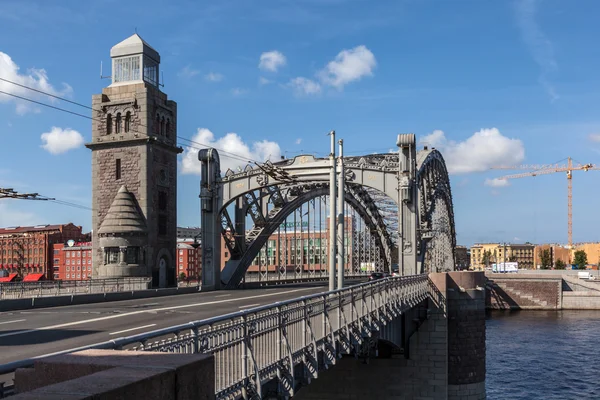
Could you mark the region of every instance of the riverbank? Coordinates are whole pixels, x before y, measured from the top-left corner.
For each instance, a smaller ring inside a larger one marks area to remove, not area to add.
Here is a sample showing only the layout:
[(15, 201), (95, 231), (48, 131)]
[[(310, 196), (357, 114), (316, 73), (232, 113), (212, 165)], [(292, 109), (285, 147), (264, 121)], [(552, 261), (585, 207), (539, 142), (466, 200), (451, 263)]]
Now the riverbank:
[(496, 310), (600, 310), (600, 280), (590, 281), (578, 278), (572, 275), (560, 275), (535, 272), (531, 273), (509, 274), (486, 273), (486, 308)]

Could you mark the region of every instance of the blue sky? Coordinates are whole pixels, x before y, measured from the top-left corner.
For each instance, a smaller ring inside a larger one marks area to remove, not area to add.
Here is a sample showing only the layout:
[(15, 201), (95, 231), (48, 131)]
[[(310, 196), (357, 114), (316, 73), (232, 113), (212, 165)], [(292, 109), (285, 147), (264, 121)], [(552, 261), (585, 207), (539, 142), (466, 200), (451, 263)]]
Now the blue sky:
[[(397, 133), (414, 132), (420, 139), (441, 149), (450, 168), (459, 243), (498, 241), (566, 242), (567, 184), (564, 174), (513, 180), (507, 186), (495, 180), (503, 171), (489, 171), (492, 165), (552, 163), (570, 156), (583, 163), (600, 163), (600, 55), (595, 50), (600, 30), (596, 20), (600, 6), (596, 0), (563, 1), (405, 0), (369, 2), (365, 0), (213, 1), (57, 1), (1, 0), (0, 5), (0, 77), (8, 77), (89, 105), (92, 96), (110, 83), (99, 78), (101, 60), (109, 75), (110, 48), (136, 31), (160, 53), (166, 93), (178, 103), (178, 135), (213, 142), (237, 153), (263, 158), (278, 152), (289, 157), (304, 152), (326, 154), (329, 143), (325, 133), (333, 128), (345, 142), (347, 155), (393, 150)], [(19, 103), (0, 93), (0, 186), (35, 192), (90, 207), (91, 181), (90, 151), (81, 145), (91, 138), (91, 121), (66, 113)], [(49, 203), (4, 200), (0, 201), (0, 226), (73, 221), (91, 229), (91, 211)], [(600, 216), (596, 211), (600, 171), (574, 173), (574, 241), (597, 241)], [(179, 180), (178, 225), (199, 225), (197, 168), (182, 156)], [(49, 100), (0, 81), (0, 90), (45, 101)], [(56, 101), (57, 105), (90, 116), (89, 110)]]

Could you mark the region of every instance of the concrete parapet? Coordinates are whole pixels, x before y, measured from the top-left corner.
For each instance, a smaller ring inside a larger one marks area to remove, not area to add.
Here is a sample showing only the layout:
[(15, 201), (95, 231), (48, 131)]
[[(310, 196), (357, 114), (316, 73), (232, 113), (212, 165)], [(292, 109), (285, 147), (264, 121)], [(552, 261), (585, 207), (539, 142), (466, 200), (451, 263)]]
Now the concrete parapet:
[(215, 391), (214, 359), (212, 355), (198, 354), (173, 354), (158, 352), (141, 352), (102, 350), (88, 350), (75, 353), (47, 358), (35, 362), (33, 369), (18, 369), (15, 374), (15, 387), (17, 394), (14, 400), (58, 398), (67, 399), (102, 399), (129, 398), (186, 400), (197, 399), (213, 399)]

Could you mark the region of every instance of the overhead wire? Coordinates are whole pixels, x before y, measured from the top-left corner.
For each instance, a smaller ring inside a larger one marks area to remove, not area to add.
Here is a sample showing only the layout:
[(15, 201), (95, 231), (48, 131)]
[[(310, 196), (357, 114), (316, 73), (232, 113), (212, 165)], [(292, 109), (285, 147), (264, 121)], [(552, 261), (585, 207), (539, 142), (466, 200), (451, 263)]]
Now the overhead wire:
[[(28, 98), (4, 91), (0, 90), (0, 93), (29, 102), (47, 107), (98, 122), (103, 122), (103, 120), (68, 110), (67, 109), (55, 106)], [(102, 112), (101, 110), (95, 109), (84, 104), (66, 99), (63, 97), (14, 82), (10, 80), (0, 77), (0, 80), (41, 94), (67, 102), (93, 111)], [(175, 136), (179, 139), (193, 143), (208, 148), (212, 147), (230, 158), (245, 162), (261, 162), (241, 155), (196, 141), (180, 136)], [(149, 128), (147, 125), (139, 123), (139, 127)], [(183, 146), (190, 147), (190, 146), (186, 144), (178, 143)], [(132, 131), (138, 133), (142, 132)]]

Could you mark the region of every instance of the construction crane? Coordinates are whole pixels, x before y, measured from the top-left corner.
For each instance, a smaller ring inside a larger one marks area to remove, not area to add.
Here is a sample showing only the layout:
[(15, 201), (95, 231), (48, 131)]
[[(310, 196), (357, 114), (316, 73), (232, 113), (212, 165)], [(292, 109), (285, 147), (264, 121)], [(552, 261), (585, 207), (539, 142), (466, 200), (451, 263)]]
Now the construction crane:
[(573, 165), (573, 161), (571, 157), (567, 157), (567, 164), (530, 165), (512, 166), (505, 166), (493, 167), (490, 169), (501, 170), (534, 170), (529, 172), (503, 176), (496, 179), (503, 180), (514, 179), (562, 172), (566, 172), (568, 188), (568, 243), (569, 249), (573, 249), (572, 230), (572, 175), (573, 171), (584, 170), (582, 171), (595, 170), (600, 170), (600, 166), (592, 164), (581, 164)]

